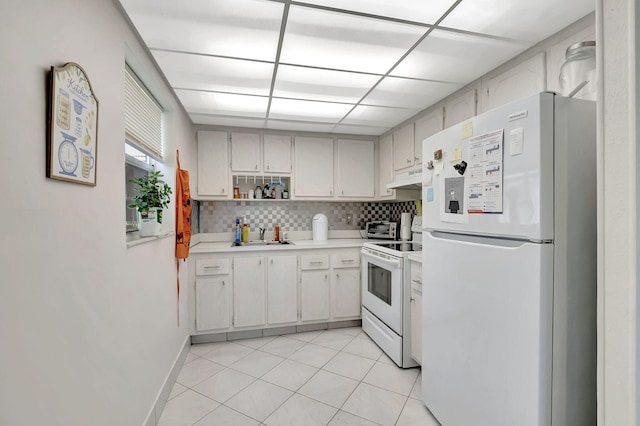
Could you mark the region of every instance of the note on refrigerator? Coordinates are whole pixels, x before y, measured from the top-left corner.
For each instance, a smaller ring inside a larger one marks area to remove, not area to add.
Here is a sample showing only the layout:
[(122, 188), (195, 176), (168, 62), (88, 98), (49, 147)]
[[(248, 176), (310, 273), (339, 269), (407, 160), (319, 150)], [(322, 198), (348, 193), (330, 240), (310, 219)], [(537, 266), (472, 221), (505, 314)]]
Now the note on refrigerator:
[(520, 128), (515, 128), (510, 131), (509, 146), (509, 152), (511, 156), (519, 155), (523, 153), (523, 136), (524, 130), (521, 126)]
[(492, 132), (474, 137), (469, 140), (469, 190), (467, 194), (467, 211), (471, 214), (502, 213), (503, 205), (503, 140), (504, 128)]

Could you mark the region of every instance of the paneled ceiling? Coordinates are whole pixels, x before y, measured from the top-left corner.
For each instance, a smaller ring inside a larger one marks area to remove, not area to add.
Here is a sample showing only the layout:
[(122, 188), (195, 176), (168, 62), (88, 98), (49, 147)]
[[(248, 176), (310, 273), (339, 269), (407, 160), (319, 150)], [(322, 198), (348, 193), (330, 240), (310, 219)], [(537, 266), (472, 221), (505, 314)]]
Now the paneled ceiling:
[(380, 135), (530, 47), (593, 11), (594, 0), (318, 0), (119, 0), (194, 123), (270, 129)]

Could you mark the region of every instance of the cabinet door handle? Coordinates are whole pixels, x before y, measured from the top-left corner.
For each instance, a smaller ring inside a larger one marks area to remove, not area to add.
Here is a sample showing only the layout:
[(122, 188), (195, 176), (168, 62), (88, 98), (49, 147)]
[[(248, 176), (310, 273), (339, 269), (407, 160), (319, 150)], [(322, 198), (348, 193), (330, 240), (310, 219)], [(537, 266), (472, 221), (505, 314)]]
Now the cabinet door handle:
[(260, 259), (258, 264), (261, 265), (262, 263), (262, 262)]
[(273, 265), (273, 259), (270, 260), (271, 265)]
[(411, 160), (407, 158), (406, 160), (408, 164), (411, 163)]
[(422, 285), (422, 281), (420, 280), (415, 279), (413, 280), (412, 281), (412, 282)]
[(331, 189), (329, 192), (330, 197), (331, 196), (333, 195), (333, 191)]
[(324, 277), (325, 279), (325, 281), (328, 277), (326, 273)]
[(267, 170), (270, 170), (270, 166), (268, 164), (266, 167)]
[(338, 272), (336, 275), (336, 279), (337, 277), (339, 280), (340, 277)]
[(205, 266), (204, 269), (219, 269), (222, 267), (218, 265), (216, 266)]
[(221, 193), (224, 194), (225, 193), (225, 189), (223, 187)]
[(222, 281), (222, 285), (225, 286), (226, 285), (225, 281)]
[(410, 298), (410, 302), (414, 302), (415, 300), (415, 298), (411, 297)]
[(341, 195), (344, 195), (344, 190), (342, 190), (341, 193)]
[(417, 161), (415, 162), (419, 161), (419, 158), (418, 157), (414, 157), (414, 161)]
[(258, 170), (258, 165), (255, 165), (254, 168), (254, 170)]

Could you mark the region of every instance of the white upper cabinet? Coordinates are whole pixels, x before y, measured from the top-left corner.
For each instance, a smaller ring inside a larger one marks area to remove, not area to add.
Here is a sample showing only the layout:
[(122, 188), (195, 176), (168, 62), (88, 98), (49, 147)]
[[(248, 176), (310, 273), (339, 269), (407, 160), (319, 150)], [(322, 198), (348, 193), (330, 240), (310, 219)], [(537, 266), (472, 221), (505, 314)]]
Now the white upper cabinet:
[(230, 185), (229, 158), (227, 133), (220, 131), (197, 131), (197, 146), (198, 150), (197, 161), (197, 192), (199, 196), (214, 196), (219, 199), (231, 197)]
[(231, 135), (231, 168), (232, 172), (238, 172), (257, 173), (261, 171), (260, 134), (246, 133), (239, 133), (233, 132)]
[(477, 88), (473, 88), (452, 99), (447, 101), (444, 106), (445, 112), (444, 127), (447, 128), (451, 126), (473, 117), (477, 114)]
[(374, 171), (374, 142), (363, 140), (338, 140), (337, 151), (338, 191), (337, 195), (340, 197), (373, 197), (375, 184)]
[(439, 108), (416, 120), (414, 124), (415, 128), (415, 140), (414, 149), (416, 161), (419, 165), (423, 163), (422, 152), (422, 144), (423, 140), (443, 130), (444, 121), (443, 108)]
[(401, 170), (413, 166), (415, 163), (414, 148), (414, 131), (413, 122), (393, 132), (393, 158), (394, 170)]
[(263, 171), (266, 173), (291, 173), (291, 136), (271, 135), (264, 135), (263, 137), (264, 154)]
[(392, 183), (394, 178), (393, 161), (393, 142), (392, 135), (388, 134), (380, 139), (379, 144), (378, 169), (378, 197), (383, 199), (386, 198), (393, 198), (395, 194), (394, 189), (387, 189), (387, 184)]
[(542, 52), (537, 55), (488, 80), (484, 94), (486, 96), (485, 103), (489, 110), (513, 101), (539, 93), (546, 90), (546, 71), (545, 52)]
[(304, 137), (295, 137), (295, 148), (294, 197), (333, 197), (333, 180), (334, 170), (333, 166), (334, 150), (334, 146), (333, 139), (326, 138)]

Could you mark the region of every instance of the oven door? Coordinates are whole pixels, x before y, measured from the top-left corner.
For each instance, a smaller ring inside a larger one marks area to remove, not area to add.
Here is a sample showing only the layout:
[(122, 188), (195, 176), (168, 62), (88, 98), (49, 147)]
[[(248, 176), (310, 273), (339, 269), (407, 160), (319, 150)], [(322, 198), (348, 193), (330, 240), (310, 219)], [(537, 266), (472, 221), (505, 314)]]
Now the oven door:
[(362, 303), (368, 310), (399, 335), (402, 336), (402, 310), (403, 260), (399, 258), (386, 259), (362, 250)]

